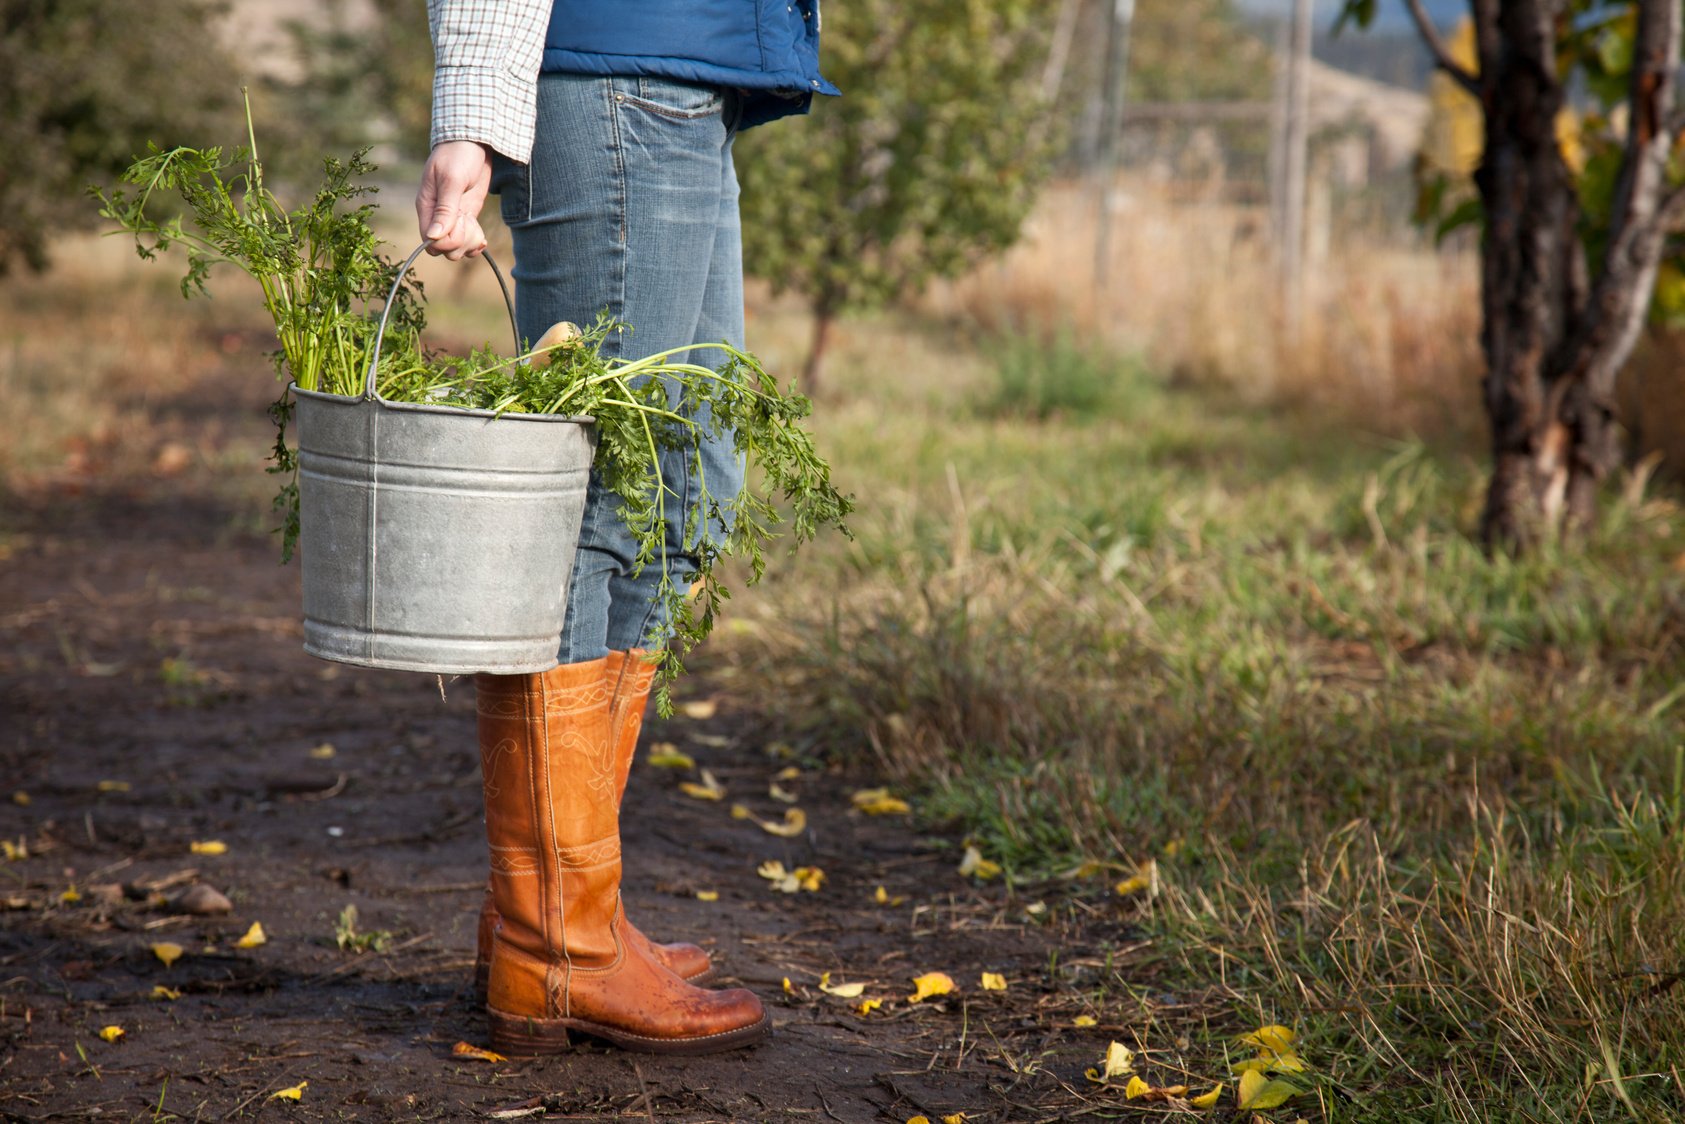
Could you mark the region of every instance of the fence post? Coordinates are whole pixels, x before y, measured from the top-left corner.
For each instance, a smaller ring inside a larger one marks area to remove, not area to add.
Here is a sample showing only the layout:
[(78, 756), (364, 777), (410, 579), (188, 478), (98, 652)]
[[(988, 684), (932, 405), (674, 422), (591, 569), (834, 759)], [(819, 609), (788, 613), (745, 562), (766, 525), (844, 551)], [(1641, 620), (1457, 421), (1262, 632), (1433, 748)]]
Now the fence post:
[(1094, 277), (1097, 291), (1105, 291), (1109, 275), (1111, 226), (1128, 66), (1129, 39), (1136, 0), (1113, 0), (1111, 17), (1107, 23), (1105, 72), (1103, 82), (1103, 110), (1101, 115), (1097, 199), (1097, 232), (1095, 242)]

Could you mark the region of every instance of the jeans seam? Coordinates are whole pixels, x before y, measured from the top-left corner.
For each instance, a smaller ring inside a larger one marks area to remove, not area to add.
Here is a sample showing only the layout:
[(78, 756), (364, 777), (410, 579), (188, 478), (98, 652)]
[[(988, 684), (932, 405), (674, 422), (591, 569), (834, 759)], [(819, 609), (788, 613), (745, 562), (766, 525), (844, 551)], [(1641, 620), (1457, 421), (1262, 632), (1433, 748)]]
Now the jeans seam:
[(682, 109), (655, 101), (649, 94), (644, 75), (637, 79), (637, 93), (626, 92), (622, 94), (624, 102), (660, 116), (678, 120), (696, 120), (703, 119), (722, 113), (726, 92), (721, 87), (713, 87), (713, 100), (710, 104), (694, 109)]
[(624, 147), (621, 131), (621, 124), (617, 110), (617, 94), (614, 88), (614, 80), (610, 78), (603, 81), (605, 104), (610, 126), (616, 194), (617, 222), (617, 242), (623, 250), (616, 287), (616, 308), (612, 311), (616, 318), (623, 314), (625, 303), (625, 289), (626, 267), (624, 256), (627, 245), (627, 183)]

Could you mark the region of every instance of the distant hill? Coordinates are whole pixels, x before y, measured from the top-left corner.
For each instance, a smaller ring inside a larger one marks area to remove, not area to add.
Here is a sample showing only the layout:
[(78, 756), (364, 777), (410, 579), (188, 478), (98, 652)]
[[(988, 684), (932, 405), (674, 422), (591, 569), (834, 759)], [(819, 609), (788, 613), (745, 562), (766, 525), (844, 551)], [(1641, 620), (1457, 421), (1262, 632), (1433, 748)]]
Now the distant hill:
[[(1432, 59), (1418, 39), (1403, 0), (1381, 0), (1375, 22), (1366, 32), (1350, 27), (1337, 36), (1331, 32), (1342, 5), (1336, 0), (1316, 0), (1316, 29), (1314, 53), (1317, 60), (1335, 68), (1394, 86), (1423, 91), (1432, 68)], [(1293, 0), (1238, 0), (1238, 8), (1257, 24), (1262, 35), (1271, 36), (1274, 23), (1288, 17)], [(1424, 6), (1437, 25), (1447, 30), (1468, 14), (1467, 0), (1424, 0)]]
[[(1404, 0), (1381, 0), (1373, 29), (1381, 32), (1407, 30), (1411, 25)], [(1468, 0), (1424, 0), (1424, 7), (1432, 19), (1441, 27), (1448, 27), (1468, 12)], [(1292, 0), (1237, 0), (1237, 6), (1247, 14), (1264, 17), (1284, 16), (1292, 10)], [(1319, 29), (1325, 30), (1331, 27), (1342, 6), (1339, 0), (1315, 0), (1315, 9)]]

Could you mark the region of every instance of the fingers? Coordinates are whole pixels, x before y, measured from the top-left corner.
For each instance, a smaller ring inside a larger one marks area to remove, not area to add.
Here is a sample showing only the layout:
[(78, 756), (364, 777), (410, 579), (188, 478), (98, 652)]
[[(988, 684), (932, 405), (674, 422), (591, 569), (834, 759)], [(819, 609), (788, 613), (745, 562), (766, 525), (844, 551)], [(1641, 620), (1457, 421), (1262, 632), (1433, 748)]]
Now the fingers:
[(437, 145), (430, 154), (415, 201), (419, 231), (429, 253), (454, 261), (483, 252), (487, 241), (477, 218), (489, 193), (490, 165), (487, 150), (477, 142), (453, 141)]

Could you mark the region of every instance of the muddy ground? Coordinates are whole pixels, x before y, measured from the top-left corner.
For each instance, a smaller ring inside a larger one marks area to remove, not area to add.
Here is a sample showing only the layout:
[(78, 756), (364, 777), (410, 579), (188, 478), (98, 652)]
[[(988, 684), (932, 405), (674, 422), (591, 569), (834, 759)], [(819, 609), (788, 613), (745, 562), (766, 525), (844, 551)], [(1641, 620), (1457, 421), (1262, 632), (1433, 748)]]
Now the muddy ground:
[[(486, 1044), (470, 988), (475, 916), (486, 871), (469, 686), (329, 665), (301, 652), (296, 567), (280, 568), (274, 542), (210, 469), (166, 450), (148, 473), (108, 476), (86, 458), (0, 498), (0, 837), (10, 845), (0, 873), (0, 1110), (5, 1120), (134, 1119), (837, 1121), (1029, 1121), (1124, 1116), (1122, 1095), (1084, 1080), (1112, 1038), (1131, 1039), (1097, 996), (1105, 968), (1142, 952), (1116, 908), (1061, 899), (1056, 889), (976, 885), (956, 873), (956, 841), (901, 817), (863, 817), (848, 796), (875, 778), (847, 762), (821, 761), (772, 716), (736, 703), (728, 670), (700, 657), (679, 698), (706, 706), (646, 728), (645, 742), (672, 741), (764, 817), (782, 814), (767, 783), (789, 765), (810, 830), (787, 841), (678, 790), (679, 773), (639, 766), (624, 811), (627, 911), (657, 939), (697, 939), (721, 965), (719, 984), (751, 986), (768, 1002), (776, 1033), (761, 1047), (705, 1059), (660, 1059), (586, 1045), (569, 1055), (515, 1065), (458, 1057), (454, 1046)], [(161, 411), (162, 425), (262, 447), (262, 421), (253, 401), (229, 401), (234, 420)], [(756, 869), (768, 859), (825, 870), (820, 892), (776, 893)], [(184, 916), (159, 903), (200, 882), (232, 900), (227, 916)], [(867, 1015), (816, 988), (825, 971), (886, 1001)], [(910, 1005), (911, 976), (947, 971), (960, 987), (953, 996)], [(380, 947), (337, 946), (341, 911), (356, 906), (356, 931)], [(185, 953), (168, 967), (153, 953), (154, 942), (178, 943)], [(981, 972), (1002, 973), (1007, 991), (983, 991)], [(268, 943), (236, 947), (255, 921)], [(226, 854), (195, 853), (193, 843), (224, 842)], [(296, 1103), (273, 1094), (304, 1084)]]

